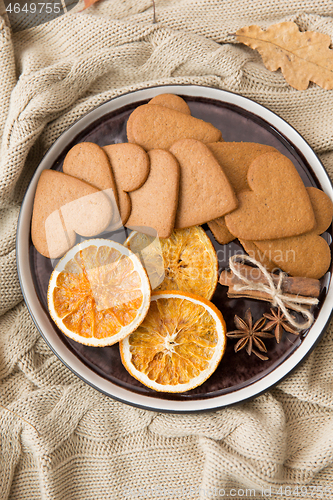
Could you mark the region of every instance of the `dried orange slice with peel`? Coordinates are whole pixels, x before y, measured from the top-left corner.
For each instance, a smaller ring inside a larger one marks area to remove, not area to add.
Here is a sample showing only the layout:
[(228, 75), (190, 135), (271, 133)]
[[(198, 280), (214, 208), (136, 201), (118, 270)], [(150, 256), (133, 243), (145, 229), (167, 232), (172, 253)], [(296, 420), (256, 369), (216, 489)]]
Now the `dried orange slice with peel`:
[(143, 320), (149, 308), (151, 291), (147, 274), (137, 256), (127, 248), (114, 241), (103, 239), (91, 239), (74, 246), (57, 264), (51, 276), (48, 289), (48, 306), (51, 317), (62, 332), (72, 339), (82, 344), (94, 346), (105, 346), (114, 344), (136, 329)]
[(156, 289), (163, 281), (165, 277), (164, 261), (162, 253), (161, 241), (156, 234), (156, 236), (149, 235), (138, 231), (132, 231), (124, 244), (128, 248), (137, 255), (147, 272), (152, 289)]
[[(159, 241), (164, 263), (164, 271), (165, 275), (162, 282), (157, 281), (161, 275), (160, 264), (160, 257), (156, 249), (156, 245), (146, 246), (143, 264), (146, 268), (151, 282), (152, 288), (156, 290), (180, 290), (196, 294), (209, 300), (214, 295), (218, 280), (218, 261), (216, 253), (212, 243), (201, 226), (194, 226), (186, 229), (174, 230), (170, 238), (160, 239)], [(133, 231), (124, 244), (137, 254), (142, 250), (149, 240), (149, 236), (143, 237), (142, 233)], [(158, 283), (156, 287), (154, 285)]]
[(176, 393), (188, 391), (202, 384), (216, 369), (224, 353), (226, 345), (226, 326), (221, 312), (208, 300), (186, 292), (162, 291), (152, 293), (151, 303), (147, 316), (137, 329), (119, 343), (122, 362), (131, 375), (145, 385), (157, 391)]

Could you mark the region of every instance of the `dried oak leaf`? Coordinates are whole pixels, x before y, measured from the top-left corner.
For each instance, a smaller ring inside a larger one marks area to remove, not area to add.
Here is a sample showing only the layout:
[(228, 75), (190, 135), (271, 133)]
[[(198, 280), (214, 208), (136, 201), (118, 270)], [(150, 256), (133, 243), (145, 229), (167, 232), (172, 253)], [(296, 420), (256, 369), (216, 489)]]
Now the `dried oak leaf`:
[(333, 50), (329, 49), (331, 41), (330, 36), (316, 32), (300, 32), (296, 24), (292, 22), (283, 22), (271, 26), (264, 32), (259, 26), (254, 25), (240, 29), (235, 33), (238, 41), (254, 49), (258, 50), (267, 69), (271, 71), (275, 71), (280, 68), (287, 82), (296, 89), (301, 90), (307, 89), (310, 80), (323, 88), (328, 90), (333, 89)]

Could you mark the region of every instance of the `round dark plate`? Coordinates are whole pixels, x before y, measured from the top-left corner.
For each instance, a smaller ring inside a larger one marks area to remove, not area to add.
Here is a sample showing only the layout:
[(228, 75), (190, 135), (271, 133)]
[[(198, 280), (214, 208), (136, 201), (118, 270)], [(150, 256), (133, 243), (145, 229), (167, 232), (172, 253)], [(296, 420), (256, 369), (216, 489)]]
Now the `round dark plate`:
[[(133, 405), (160, 411), (189, 412), (217, 408), (240, 402), (263, 392), (286, 376), (311, 350), (320, 337), (330, 318), (332, 301), (331, 270), (321, 279), (321, 292), (319, 304), (314, 310), (316, 320), (311, 329), (300, 336), (286, 333), (279, 345), (272, 339), (266, 341), (269, 360), (264, 362), (252, 354), (249, 358), (245, 350), (234, 353), (234, 340), (228, 339), (226, 352), (217, 370), (203, 385), (191, 391), (180, 394), (158, 393), (142, 385), (128, 374), (120, 360), (118, 345), (103, 348), (83, 346), (63, 335), (54, 324), (47, 311), (47, 287), (54, 263), (37, 252), (31, 243), (30, 228), (34, 195), (40, 174), (45, 169), (61, 170), (64, 157), (72, 146), (82, 141), (90, 141), (102, 146), (114, 143), (126, 142), (126, 122), (133, 109), (161, 93), (174, 93), (184, 98), (190, 107), (192, 115), (210, 122), (221, 130), (225, 141), (237, 141), (254, 142), (273, 146), (286, 156), (291, 159), (306, 185), (321, 188), (333, 199), (333, 189), (327, 173), (317, 157), (305, 140), (287, 123), (269, 110), (250, 100), (235, 94), (211, 88), (192, 86), (163, 86), (138, 91), (124, 95), (107, 102), (80, 119), (61, 135), (44, 157), (29, 186), (22, 205), (17, 232), (17, 257), (18, 271), (24, 298), (34, 321), (45, 340), (61, 361), (83, 380), (105, 394)], [(212, 300), (223, 313), (229, 331), (235, 329), (233, 318), (235, 314), (244, 317), (246, 310), (250, 307), (255, 321), (271, 308), (268, 303), (250, 299), (228, 299), (226, 287), (218, 285)], [(215, 241), (207, 226), (203, 226), (217, 250), (220, 270), (228, 266), (228, 260), (231, 255), (242, 250), (241, 246), (235, 242), (222, 246)], [(114, 233), (102, 235), (123, 243), (127, 236), (127, 230), (123, 229)], [(331, 247), (331, 227), (324, 235)]]

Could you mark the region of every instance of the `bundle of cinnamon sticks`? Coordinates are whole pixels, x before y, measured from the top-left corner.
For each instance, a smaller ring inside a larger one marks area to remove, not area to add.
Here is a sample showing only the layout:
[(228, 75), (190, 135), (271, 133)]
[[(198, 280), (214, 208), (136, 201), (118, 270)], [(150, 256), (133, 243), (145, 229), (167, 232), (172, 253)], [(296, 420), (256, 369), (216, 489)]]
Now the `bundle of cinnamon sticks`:
[[(254, 285), (252, 289), (239, 290), (239, 285), (244, 285), (244, 280), (237, 276), (231, 271), (227, 269), (222, 271), (219, 280), (220, 284), (228, 287), (228, 298), (238, 298), (242, 297), (249, 298), (271, 302), (272, 298), (272, 294), (256, 289), (258, 284), (269, 285), (267, 278), (261, 270), (241, 263), (236, 263), (237, 271)], [(284, 274), (281, 283), (281, 291), (286, 298), (296, 298), (309, 297), (318, 298), (320, 293), (320, 280), (302, 277), (290, 277)], [(279, 275), (268, 273), (273, 281), (276, 287), (280, 279)]]

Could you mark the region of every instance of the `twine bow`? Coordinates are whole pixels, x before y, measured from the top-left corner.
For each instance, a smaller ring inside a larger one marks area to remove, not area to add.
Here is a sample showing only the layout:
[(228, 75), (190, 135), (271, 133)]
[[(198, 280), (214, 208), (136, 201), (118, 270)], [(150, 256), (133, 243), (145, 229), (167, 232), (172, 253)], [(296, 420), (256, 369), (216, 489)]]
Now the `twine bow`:
[[(245, 254), (237, 254), (229, 258), (229, 266), (232, 273), (240, 279), (245, 284), (234, 284), (234, 291), (257, 290), (269, 294), (272, 298), (271, 302), (274, 307), (279, 307), (287, 320), (293, 327), (299, 330), (303, 330), (308, 328), (314, 323), (314, 315), (303, 305), (314, 305), (318, 304), (318, 299), (314, 298), (301, 296), (291, 297), (284, 294), (281, 289), (283, 280), (287, 274), (280, 272), (277, 284), (275, 284), (270, 274), (267, 270), (261, 263)], [(256, 266), (263, 274), (268, 283), (266, 284), (252, 281), (242, 274), (235, 264), (237, 260), (250, 263)], [(305, 322), (298, 323), (293, 316), (288, 312), (287, 307), (292, 305), (292, 309), (300, 313), (307, 318)]]

